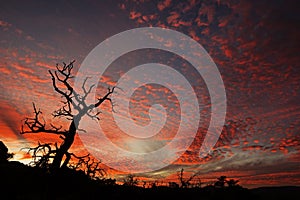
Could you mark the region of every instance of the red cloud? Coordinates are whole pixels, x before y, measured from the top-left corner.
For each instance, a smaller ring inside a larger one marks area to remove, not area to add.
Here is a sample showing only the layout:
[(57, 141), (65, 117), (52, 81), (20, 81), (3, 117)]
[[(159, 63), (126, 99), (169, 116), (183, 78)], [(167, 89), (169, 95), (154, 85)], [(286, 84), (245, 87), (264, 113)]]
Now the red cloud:
[(158, 10), (161, 11), (162, 11), (171, 5), (171, 1), (173, 0), (165, 0), (163, 1), (158, 3), (157, 6)]

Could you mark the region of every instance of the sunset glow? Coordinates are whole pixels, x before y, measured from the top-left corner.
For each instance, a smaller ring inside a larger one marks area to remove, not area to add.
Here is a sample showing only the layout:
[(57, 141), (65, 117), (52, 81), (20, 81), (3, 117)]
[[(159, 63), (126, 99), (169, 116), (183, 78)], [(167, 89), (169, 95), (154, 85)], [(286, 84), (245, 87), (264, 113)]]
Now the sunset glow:
[[(0, 138), (15, 155), (14, 159), (28, 164), (30, 158), (22, 148), (31, 147), (40, 142), (61, 142), (58, 136), (45, 133), (41, 134), (19, 134), (23, 119), (33, 115), (32, 102), (41, 109), (47, 124), (60, 124), (67, 127), (70, 121), (63, 119), (54, 119), (51, 114), (60, 107), (61, 96), (54, 91), (48, 70), (55, 70), (56, 64), (76, 60), (74, 64), (74, 76), (78, 71), (86, 56), (100, 43), (111, 36), (130, 29), (145, 27), (160, 27), (180, 32), (190, 37), (202, 45), (218, 67), (226, 92), (227, 104), (225, 124), (219, 139), (210, 153), (203, 158), (199, 158), (199, 151), (208, 128), (211, 115), (211, 97), (205, 81), (190, 64), (180, 56), (160, 50), (143, 49), (129, 52), (115, 60), (100, 78), (100, 82), (96, 89), (96, 94), (100, 97), (105, 94), (107, 87), (116, 85), (119, 79), (133, 67), (149, 63), (158, 63), (172, 67), (189, 81), (193, 90), (187, 92), (182, 86), (182, 82), (169, 75), (169, 71), (159, 71), (163, 81), (179, 83), (171, 85), (180, 93), (190, 96), (193, 91), (198, 98), (199, 110), (201, 117), (196, 135), (186, 152), (174, 152), (181, 155), (176, 161), (160, 170), (137, 174), (140, 180), (168, 182), (177, 180), (177, 171), (183, 168), (187, 174), (198, 174), (204, 184), (209, 184), (218, 177), (223, 175), (240, 180), (240, 184), (247, 187), (269, 186), (300, 185), (300, 108), (299, 23), (300, 17), (296, 8), (291, 1), (276, 0), (271, 2), (267, 1), (177, 1), (173, 0), (155, 1), (148, 0), (136, 1), (96, 1), (92, 0), (85, 3), (69, 1), (42, 2), (30, 1), (23, 2), (11, 1), (0, 4), (0, 111)], [(183, 118), (192, 123), (195, 116), (189, 113), (182, 117), (180, 101), (170, 88), (155, 84), (146, 84), (134, 92), (129, 104), (129, 114), (136, 124), (145, 126), (151, 123), (150, 114), (158, 128), (160, 121), (166, 122), (157, 135), (151, 135), (151, 143), (147, 143), (123, 132), (114, 120), (114, 116), (124, 117), (124, 110), (118, 110), (118, 104), (113, 109), (118, 112), (113, 113), (109, 101), (100, 106), (101, 111), (99, 124), (107, 137), (117, 146), (128, 151), (137, 152), (150, 152), (161, 148), (172, 141), (179, 127), (178, 121)], [(84, 155), (89, 152), (78, 134), (71, 149), (74, 154)], [(114, 152), (107, 152), (100, 142), (96, 150), (104, 161), (117, 159)], [(124, 172), (106, 167), (109, 176), (121, 180), (124, 176)], [(178, 45), (170, 40), (157, 39), (168, 48)], [(98, 126), (93, 127), (96, 131), (84, 138), (92, 143), (96, 141), (92, 134), (97, 134)], [(129, 75), (125, 78), (138, 85), (141, 81)], [(125, 171), (129, 165), (125, 160), (117, 165)], [(190, 101), (184, 100), (191, 110), (197, 110)], [(188, 135), (193, 128), (192, 124), (184, 129)], [(155, 103), (162, 106), (150, 109)], [(125, 95), (120, 88), (117, 95)], [(215, 94), (217, 100), (221, 101), (221, 97)], [(166, 116), (164, 121), (160, 116)]]

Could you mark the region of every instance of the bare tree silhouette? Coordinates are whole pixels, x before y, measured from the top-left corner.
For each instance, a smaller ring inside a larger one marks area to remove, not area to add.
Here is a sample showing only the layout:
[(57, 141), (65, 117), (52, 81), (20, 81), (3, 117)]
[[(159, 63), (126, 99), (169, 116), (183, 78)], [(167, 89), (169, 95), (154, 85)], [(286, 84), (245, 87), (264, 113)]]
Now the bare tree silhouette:
[[(183, 168), (178, 172), (177, 173), (178, 179), (180, 183), (180, 187), (183, 188), (187, 188), (192, 186), (192, 183), (191, 183), (194, 178), (198, 176), (198, 174), (196, 173), (187, 178), (184, 178), (184, 170)], [(200, 181), (201, 182), (199, 179), (198, 182)]]
[[(93, 110), (101, 105), (104, 101), (108, 101), (112, 104), (111, 95), (114, 91), (115, 87), (109, 88), (108, 89), (107, 93), (94, 104), (87, 105), (86, 99), (95, 85), (91, 85), (90, 87), (86, 88), (86, 82), (88, 78), (85, 79), (82, 86), (83, 94), (80, 94), (71, 86), (70, 81), (75, 76), (72, 76), (72, 72), (74, 61), (73, 61), (68, 64), (64, 63), (61, 65), (57, 64), (55, 72), (49, 70), (52, 80), (53, 89), (63, 97), (63, 106), (57, 110), (55, 110), (52, 114), (54, 118), (59, 118), (63, 117), (71, 121), (67, 130), (63, 130), (62, 125), (58, 126), (51, 124), (47, 125), (46, 122), (42, 116), (41, 110), (36, 107), (33, 102), (33, 106), (34, 116), (25, 118), (22, 125), (20, 133), (22, 134), (31, 133), (42, 133), (57, 134), (64, 141), (59, 145), (55, 144), (55, 149), (51, 148), (50, 144), (41, 144), (35, 149), (30, 149), (35, 152), (35, 158), (40, 158), (37, 164), (41, 166), (46, 164), (50, 165), (53, 170), (68, 165), (71, 157), (72, 156), (76, 158), (76, 156), (68, 151), (73, 143), (77, 131), (78, 125), (82, 117), (86, 115), (94, 119), (100, 119), (96, 116), (100, 113), (91, 114)], [(36, 153), (44, 151), (43, 157), (39, 157)], [(86, 162), (83, 161), (84, 157), (78, 158), (81, 164)], [(93, 165), (88, 165), (90, 168), (98, 164), (94, 163)]]

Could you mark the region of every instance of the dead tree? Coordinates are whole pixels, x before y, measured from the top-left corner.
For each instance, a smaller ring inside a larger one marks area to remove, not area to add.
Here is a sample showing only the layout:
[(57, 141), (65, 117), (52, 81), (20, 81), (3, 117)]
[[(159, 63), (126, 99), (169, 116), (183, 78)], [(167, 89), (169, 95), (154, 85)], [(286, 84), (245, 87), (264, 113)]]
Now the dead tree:
[(180, 187), (183, 188), (188, 188), (190, 187), (192, 183), (191, 182), (194, 178), (198, 176), (198, 174), (196, 173), (187, 178), (184, 178), (184, 170), (183, 168), (178, 172), (177, 173), (178, 179), (180, 183)]
[[(68, 64), (64, 63), (62, 66), (58, 64), (56, 66), (56, 70), (54, 71), (49, 70), (52, 80), (52, 84), (55, 91), (61, 95), (63, 99), (63, 106), (57, 110), (52, 113), (54, 118), (59, 118), (63, 117), (71, 121), (67, 130), (63, 130), (62, 126), (58, 126), (51, 124), (47, 125), (46, 122), (42, 116), (41, 117), (42, 113), (40, 109), (36, 108), (35, 104), (33, 102), (34, 117), (30, 118), (25, 118), (21, 128), (21, 134), (32, 133), (42, 133), (57, 134), (63, 140), (61, 144), (54, 149), (55, 152), (52, 152), (53, 157), (53, 161), (50, 166), (55, 169), (68, 165), (70, 154), (68, 151), (73, 143), (77, 130), (80, 120), (85, 114), (93, 119), (100, 119), (96, 116), (100, 113), (93, 115), (91, 114), (94, 109), (100, 106), (103, 102), (108, 101), (112, 104), (111, 95), (114, 91), (115, 87), (109, 88), (106, 94), (102, 98), (98, 98), (97, 102), (94, 104), (87, 105), (85, 100), (95, 85), (91, 85), (90, 87), (86, 88), (86, 82), (88, 78), (85, 79), (82, 86), (83, 94), (79, 94), (71, 85), (70, 80), (75, 77), (71, 75), (72, 73), (73, 65), (75, 61), (73, 61)], [(66, 158), (63, 163), (63, 157), (67, 157)]]

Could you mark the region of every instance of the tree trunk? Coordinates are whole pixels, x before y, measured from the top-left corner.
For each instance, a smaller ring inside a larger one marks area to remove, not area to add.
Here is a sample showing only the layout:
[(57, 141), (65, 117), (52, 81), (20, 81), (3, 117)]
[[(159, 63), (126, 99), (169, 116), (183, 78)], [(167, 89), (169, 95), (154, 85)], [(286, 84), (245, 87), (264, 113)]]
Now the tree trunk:
[(69, 127), (69, 130), (67, 135), (66, 133), (65, 139), (57, 151), (52, 164), (52, 168), (60, 168), (62, 161), (62, 160), (64, 156), (68, 151), (72, 144), (73, 144), (75, 135), (76, 133), (76, 126), (75, 119), (73, 119)]

